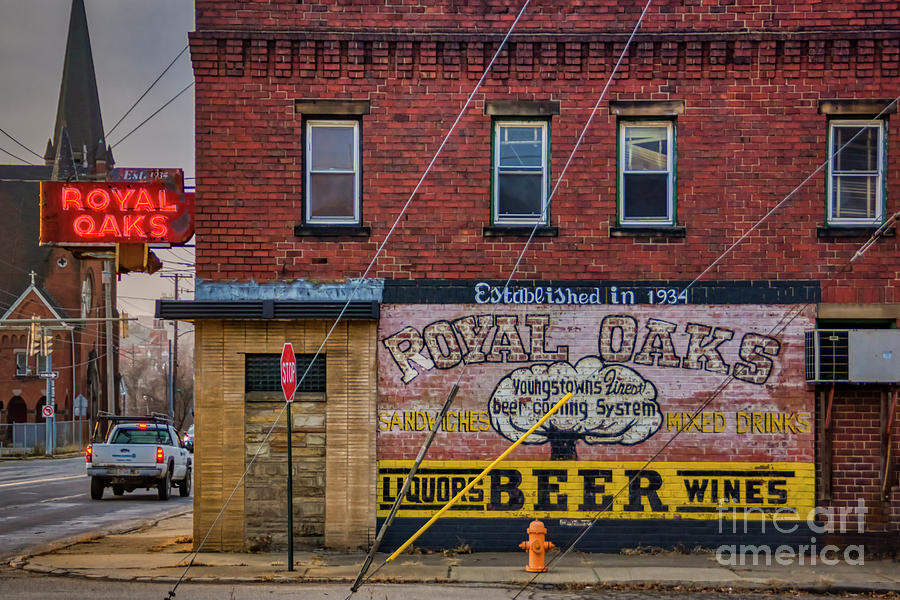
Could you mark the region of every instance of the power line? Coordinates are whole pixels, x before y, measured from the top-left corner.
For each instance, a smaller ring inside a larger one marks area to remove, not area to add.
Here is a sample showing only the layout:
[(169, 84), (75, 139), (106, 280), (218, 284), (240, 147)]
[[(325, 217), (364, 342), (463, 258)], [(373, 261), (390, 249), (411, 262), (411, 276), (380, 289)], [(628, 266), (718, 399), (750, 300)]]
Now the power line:
[[(530, 0), (525, 1), (520, 11), (463, 106), (420, 178), (364, 272), (352, 288), (347, 300), (304, 372), (297, 382), (298, 387), (303, 382), (328, 341), (345, 314), (350, 304), (358, 292), (360, 283), (364, 281), (391, 237), (430, 171), (440, 155), (488, 74), (529, 4)], [(191, 560), (171, 590), (169, 595), (174, 598), (175, 592), (193, 563), (197, 555), (239, 487), (245, 478), (263, 445), (268, 439), (284, 413), (287, 403), (285, 403), (266, 434), (263, 441), (252, 458), (199, 545)]]
[(114, 149), (149, 121), (152, 119), (194, 85), (194, 82), (192, 81), (168, 101), (148, 117), (112, 146), (111, 148)]
[[(688, 290), (692, 287), (729, 253), (741, 243), (764, 222), (786, 203), (817, 174), (827, 167), (829, 163), (858, 137), (863, 133), (864, 129), (860, 128), (856, 133), (822, 162), (802, 181), (797, 185), (781, 200), (725, 250), (683, 289)], [(900, 95), (898, 95), (877, 114), (868, 121), (867, 126), (878, 122), (888, 109), (900, 102)], [(872, 225), (876, 225), (873, 219)]]
[[(584, 537), (606, 511), (610, 510), (616, 498), (632, 485), (641, 475), (672, 443), (686, 428), (677, 428), (674, 434), (664, 443), (662, 447), (649, 458), (639, 470), (606, 501), (601, 509), (594, 514), (592, 519), (566, 546), (563, 551), (552, 558), (547, 564), (548, 568), (566, 556)], [(900, 217), (900, 211), (891, 216), (889, 220), (881, 227), (840, 267), (832, 267), (828, 276), (830, 278), (847, 270), (855, 260), (862, 256), (883, 233), (886, 228)], [(813, 302), (806, 302), (793, 305), (784, 312), (778, 322), (766, 333), (771, 337), (780, 335)], [(694, 420), (736, 379), (733, 370), (713, 391), (707, 399), (695, 410), (690, 414), (689, 419)], [(511, 600), (515, 600), (524, 591), (542, 574), (536, 573), (523, 585)]]
[(0, 127), (0, 133), (4, 134), (7, 137), (19, 146), (39, 159), (43, 160), (44, 157), (33, 151), (7, 132)]
[[(621, 486), (607, 503), (594, 515), (592, 520), (568, 543), (562, 552), (549, 561), (548, 568), (566, 556), (583, 538), (596, 523), (605, 511), (612, 507), (612, 502), (640, 476), (671, 444), (684, 430), (677, 429), (671, 438), (665, 442), (625, 484)], [(801, 188), (807, 183), (860, 134), (861, 130), (856, 135), (839, 148), (779, 202), (752, 226), (733, 244), (725, 250), (684, 289), (688, 290), (729, 253), (781, 207)], [(890, 225), (900, 217), (899, 211), (893, 215), (873, 233), (841, 267), (831, 267), (829, 279), (849, 268), (852, 263), (868, 251)], [(769, 330), (768, 335), (780, 335), (812, 302), (804, 302), (795, 312), (793, 307), (784, 313), (779, 321)], [(719, 385), (701, 405), (689, 417), (693, 420), (736, 379), (733, 371)], [(539, 577), (541, 573), (537, 573), (513, 596), (514, 600)], [(871, 120), (876, 120), (891, 106), (900, 100), (898, 95)], [(785, 318), (793, 312), (792, 316), (784, 322)]]
[[(374, 262), (378, 257), (381, 251), (384, 247), (391, 235), (391, 234), (394, 230), (394, 228), (392, 227), (381, 246), (379, 247), (377, 253), (376, 251), (375, 256), (373, 259), (373, 263), (370, 263), (369, 267), (371, 268), (371, 267)], [(343, 316), (344, 312), (343, 310), (335, 322), (334, 327), (333, 325), (331, 331), (329, 331), (325, 338), (325, 339), (319, 349), (321, 352), (321, 350), (324, 346), (325, 343), (329, 338), (334, 329)], [(413, 192), (413, 194), (404, 206), (400, 213), (401, 218), (402, 217), (411, 200), (412, 200), (416, 193), (419, 188), (418, 184)], [(548, 198), (544, 208), (546, 210), (552, 198), (553, 194), (551, 194)], [(431, 164), (435, 163), (433, 158), (432, 162), (428, 167), (423, 175), (423, 179), (427, 174), (429, 169), (431, 168)], [(231, 496), (229, 496), (222, 508), (223, 511), (228, 504), (231, 499)], [(796, 315), (794, 315), (788, 320), (786, 325), (784, 327), (785, 327), (793, 321), (796, 317)], [(354, 295), (355, 295), (357, 288), (354, 286), (352, 289), (351, 296), (351, 300)], [(278, 418), (277, 416), (274, 424), (273, 422), (273, 429), (276, 422), (277, 423), (283, 413), (283, 410), (282, 413), (279, 413)], [(211, 531), (215, 524), (218, 520), (219, 516), (223, 513), (220, 512), (213, 524), (213, 526), (211, 526), (210, 531)], [(510, 277), (510, 278), (507, 282), (507, 286), (515, 274), (515, 268), (513, 272)], [(181, 581), (183, 577), (183, 575), (182, 574), (182, 578), (179, 578), (178, 582), (173, 590), (173, 593), (175, 588), (177, 588)], [(369, 271), (369, 269), (368, 268), (361, 279), (365, 279), (365, 278)], [(307, 373), (304, 373), (300, 380), (301, 383), (305, 377), (306, 377)], [(647, 2), (647, 7), (644, 9), (646, 13), (647, 8), (649, 8), (651, 2)], [(201, 542), (200, 546), (202, 546), (206, 539), (205, 537)], [(246, 476), (247, 471), (245, 471), (243, 477), (242, 475), (241, 481), (243, 480), (244, 476)], [(237, 489), (237, 485), (234, 490), (232, 492), (232, 496), (233, 496), (236, 489)], [(527, 243), (524, 251), (523, 249), (523, 254), (525, 250), (527, 250), (528, 245)], [(762, 219), (764, 220), (769, 216), (767, 215)], [(581, 138), (579, 138), (579, 142), (578, 142), (580, 145), (581, 139)], [(252, 464), (253, 460), (254, 459), (251, 459), (250, 464)], [(712, 400), (712, 397), (711, 399), (707, 401), (707, 403)], [(637, 25), (640, 26), (640, 20)], [(443, 148), (443, 144), (442, 142), (441, 149)], [(604, 94), (606, 90), (606, 88), (605, 87), (604, 90)], [(590, 120), (589, 119), (588, 124), (589, 125), (590, 124)], [(439, 148), (438, 153), (439, 154), (440, 153), (440, 149)], [(421, 184), (422, 180), (420, 180), (419, 184)], [(191, 565), (188, 565), (188, 569), (189, 569)], [(641, 17), (643, 20), (643, 13)], [(560, 184), (558, 180), (557, 185)], [(208, 531), (207, 536), (210, 535)], [(192, 565), (193, 563), (193, 558), (191, 563)], [(185, 573), (188, 572), (186, 568)], [(446, 137), (444, 141), (445, 143), (446, 141)], [(576, 150), (578, 146), (578, 145), (576, 145)], [(266, 437), (267, 439), (268, 437), (268, 433)], [(255, 459), (256, 457), (257, 456), (252, 457)], [(240, 482), (238, 482), (238, 485), (240, 485)], [(319, 353), (317, 352), (316, 357)], [(269, 434), (272, 430), (270, 429)], [(599, 99), (598, 101), (598, 106), (599, 104)], [(452, 132), (452, 127), (451, 129), (451, 134)], [(584, 134), (582, 134), (582, 138), (583, 137)], [(521, 254), (520, 256), (520, 261), (521, 259)], [(526, 1), (526, 5), (527, 7), (527, 3)], [(595, 105), (595, 109), (596, 111), (596, 107)], [(437, 155), (435, 155), (436, 159)], [(571, 157), (570, 155), (570, 159), (571, 161)], [(395, 225), (396, 227), (396, 223), (395, 221)], [(529, 238), (529, 242), (530, 244), (530, 240)], [(781, 321), (779, 321), (780, 325)], [(778, 326), (776, 323), (776, 327)], [(248, 464), (248, 468), (249, 470), (249, 466)], [(464, 109), (462, 110), (465, 110), (465, 106)], [(635, 31), (637, 30), (636, 28)], [(624, 52), (623, 55), (624, 57)], [(601, 98), (602, 100), (602, 95)], [(593, 113), (592, 116), (593, 118)], [(454, 125), (455, 127), (455, 122)], [(518, 267), (518, 262), (517, 265)], [(346, 310), (346, 305), (345, 308)], [(783, 332), (783, 327), (782, 329)], [(705, 403), (704, 406), (706, 405)]]
[[(535, 222), (531, 232), (520, 253), (504, 285), (504, 291), (508, 288), (533, 240), (537, 230), (544, 221), (550, 205), (559, 187), (593, 120), (596, 113), (624, 58), (653, 1), (648, 0), (616, 62), (603, 89), (598, 97), (588, 118), (552, 190), (543, 203), (541, 215)], [(366, 573), (380, 542), (396, 514), (420, 463), (427, 453), (439, 428), (444, 416), (451, 406), (468, 363), (464, 362), (457, 379), (452, 388), (430, 435), (421, 446), (416, 460), (404, 480), (403, 486), (398, 492), (394, 503), (377, 536), (351, 589), (351, 593), (347, 598), (357, 591), (360, 585), (370, 580), (388, 561), (383, 561), (367, 578)], [(497, 307), (493, 307), (492, 314), (496, 313)]]
[(176, 62), (188, 49), (188, 45), (186, 45), (180, 52), (148, 87), (144, 92), (106, 134), (107, 139), (122, 122), (144, 98)]
[(0, 148), (0, 152), (2, 152), (13, 158), (25, 163), (31, 166), (35, 166), (34, 163), (33, 163), (14, 154), (2, 148)]

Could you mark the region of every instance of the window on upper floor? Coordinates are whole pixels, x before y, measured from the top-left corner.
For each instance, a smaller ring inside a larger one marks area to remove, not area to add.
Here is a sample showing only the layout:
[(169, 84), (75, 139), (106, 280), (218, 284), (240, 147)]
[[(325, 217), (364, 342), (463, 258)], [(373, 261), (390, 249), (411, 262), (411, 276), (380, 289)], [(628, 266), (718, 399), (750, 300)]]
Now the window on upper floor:
[(829, 121), (828, 143), (827, 208), (827, 223), (831, 225), (852, 226), (868, 226), (879, 225), (883, 221), (885, 156), (884, 139), (884, 121), (874, 122), (868, 120), (836, 119)]
[(673, 120), (652, 121), (632, 120), (620, 120), (618, 126), (618, 223), (623, 226), (641, 226), (662, 227), (675, 225), (675, 124)]
[(493, 151), (493, 175), (492, 179), (493, 199), (492, 222), (496, 225), (521, 225), (548, 224), (549, 210), (543, 210), (549, 191), (549, 123), (545, 120), (495, 120), (494, 124)]
[(306, 141), (305, 164), (305, 223), (312, 225), (359, 225), (361, 220), (360, 121), (353, 120), (307, 120), (305, 130)]
[(48, 363), (48, 357), (38, 353), (35, 357), (36, 365), (38, 374), (45, 373), (49, 372)]
[(16, 376), (22, 377), (23, 376), (27, 376), (31, 374), (28, 364), (28, 356), (27, 351), (23, 350), (15, 350), (16, 368)]

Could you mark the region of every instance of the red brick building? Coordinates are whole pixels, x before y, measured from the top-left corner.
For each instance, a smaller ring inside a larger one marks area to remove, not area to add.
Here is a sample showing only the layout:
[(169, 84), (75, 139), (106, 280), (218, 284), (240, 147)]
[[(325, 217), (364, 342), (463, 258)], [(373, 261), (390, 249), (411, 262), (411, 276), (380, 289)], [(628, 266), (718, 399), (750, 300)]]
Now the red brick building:
[[(63, 248), (39, 246), (40, 204), (40, 182), (48, 180), (86, 180), (102, 178), (114, 162), (105, 141), (85, 10), (83, 0), (73, 0), (60, 93), (55, 125), (47, 121), (53, 132), (44, 156), (45, 165), (0, 165), (0, 208), (4, 216), (0, 226), (0, 235), (4, 241), (4, 255), (0, 267), (0, 276), (5, 296), (0, 335), (0, 423), (45, 422), (39, 410), (46, 401), (46, 381), (38, 377), (47, 367), (44, 357), (28, 354), (28, 326), (20, 321), (37, 316), (46, 328), (45, 333), (53, 338), (51, 368), (59, 374), (55, 384), (56, 419), (63, 421), (73, 421), (73, 399), (82, 394), (87, 400), (86, 418), (95, 415), (97, 411), (114, 409), (114, 404), (107, 403), (107, 360), (113, 360), (112, 372), (117, 372), (117, 357), (107, 349), (104, 327), (99, 320), (91, 322), (72, 319), (99, 319), (112, 316), (104, 309), (103, 260), (78, 256)], [(113, 279), (111, 293), (115, 307), (115, 283)]]
[[(761, 515), (791, 518), (804, 525), (783, 540), (809, 543), (809, 510), (866, 503), (865, 533), (897, 532), (899, 519), (897, 410), (897, 322), (900, 312), (895, 216), (898, 166), (896, 82), (900, 69), (900, 9), (892, 2), (653, 3), (627, 50), (642, 4), (531, 1), (493, 65), (488, 67), (522, 5), (509, 1), (412, 3), (198, 1), (191, 45), (197, 89), (197, 301), (160, 304), (158, 316), (197, 321), (195, 529), (204, 534), (253, 455), (276, 462), (283, 448), (261, 437), (254, 424), (278, 413), (273, 357), (288, 340), (299, 354), (315, 354), (345, 303), (348, 309), (322, 348), (321, 386), (310, 391), (298, 430), (302, 435), (295, 527), (306, 541), (334, 546), (364, 545), (372, 538), (453, 384), (460, 390), (386, 540), (396, 546), (567, 391), (576, 398), (416, 544), (508, 549), (533, 517), (543, 518), (555, 539), (567, 539), (599, 515), (581, 548), (611, 550), (623, 545), (705, 545), (768, 539)], [(250, 476), (210, 543), (226, 548), (281, 542), (273, 470), (260, 469)], [(876, 375), (812, 371), (848, 334), (811, 335), (822, 343), (816, 355), (806, 333), (850, 328), (889, 330), (842, 360), (859, 362), (865, 347)], [(487, 76), (415, 195), (416, 185), (484, 71)], [(722, 534), (722, 518), (743, 522), (740, 536)], [(272, 506), (259, 497), (265, 480)], [(370, 272), (366, 267), (390, 233)]]

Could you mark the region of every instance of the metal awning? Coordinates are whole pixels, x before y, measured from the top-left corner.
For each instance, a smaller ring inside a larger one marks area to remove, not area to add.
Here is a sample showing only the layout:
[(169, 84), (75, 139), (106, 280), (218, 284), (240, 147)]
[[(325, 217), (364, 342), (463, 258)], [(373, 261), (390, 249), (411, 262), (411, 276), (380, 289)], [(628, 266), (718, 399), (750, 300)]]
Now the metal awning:
[[(155, 317), (160, 319), (181, 320), (216, 319), (232, 320), (277, 319), (337, 319), (346, 303), (342, 302), (315, 302), (268, 300), (246, 301), (190, 301), (156, 300)], [(360, 301), (347, 304), (342, 318), (353, 320), (377, 320), (379, 316), (379, 303), (372, 301)]]

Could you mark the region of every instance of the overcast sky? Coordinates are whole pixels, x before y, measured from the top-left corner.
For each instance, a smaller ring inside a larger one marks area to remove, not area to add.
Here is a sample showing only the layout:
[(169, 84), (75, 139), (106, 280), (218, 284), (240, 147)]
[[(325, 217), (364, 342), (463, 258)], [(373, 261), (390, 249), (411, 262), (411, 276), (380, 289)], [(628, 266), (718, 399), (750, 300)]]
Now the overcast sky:
[[(185, 53), (124, 121), (110, 134), (112, 128), (156, 78), (187, 44), (187, 33), (193, 29), (193, 0), (85, 0), (104, 127), (118, 167), (162, 167), (183, 168), (186, 177), (194, 177), (194, 156), (193, 87), (117, 146), (122, 138), (192, 81), (189, 53)], [(0, 127), (31, 150), (42, 156), (54, 125), (66, 44), (71, 0), (0, 0)], [(152, 314), (152, 303), (136, 298), (154, 298), (173, 291), (172, 280), (136, 274), (123, 277), (119, 290), (119, 308), (131, 314)], [(193, 253), (187, 249), (156, 252), (165, 264), (163, 272), (184, 271), (185, 267), (175, 262), (192, 262)], [(43, 163), (0, 133), (0, 148), (37, 164)], [(0, 164), (24, 164), (1, 152)], [(191, 279), (181, 286), (182, 293), (194, 289)]]

